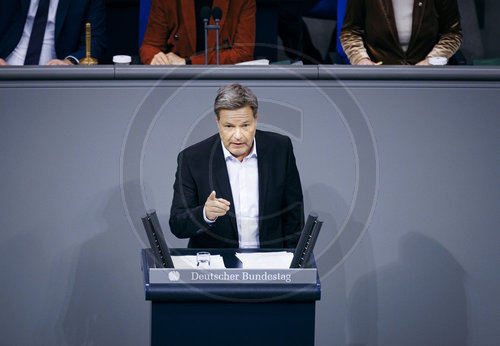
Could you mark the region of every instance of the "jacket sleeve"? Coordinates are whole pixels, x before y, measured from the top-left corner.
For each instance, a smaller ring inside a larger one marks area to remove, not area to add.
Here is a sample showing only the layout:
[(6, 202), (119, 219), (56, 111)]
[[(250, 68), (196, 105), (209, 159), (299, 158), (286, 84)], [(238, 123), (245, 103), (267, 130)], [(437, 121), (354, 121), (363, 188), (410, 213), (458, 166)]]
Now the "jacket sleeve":
[(179, 238), (188, 238), (207, 230), (211, 227), (205, 223), (203, 216), (203, 209), (204, 205), (199, 205), (199, 199), (195, 181), (193, 177), (183, 152), (178, 155), (177, 162), (178, 165), (175, 178), (174, 187), (174, 194), (170, 214), (169, 225), (173, 234)]
[(449, 58), (453, 56), (459, 48), (462, 42), (463, 36), (460, 21), (460, 17), (457, 0), (444, 0), (440, 1), (436, 1), (436, 9), (439, 20), (439, 33), (440, 37), (438, 42), (427, 56), (428, 57), (444, 57)]
[(304, 215), (303, 196), (300, 178), (298, 171), (291, 141), (288, 138), (288, 143), (287, 164), (285, 190), (282, 202), (282, 210), (284, 211), (282, 215), (282, 224), (284, 236), (284, 244), (286, 248), (293, 248), (297, 245), (304, 223)]
[(162, 5), (162, 0), (152, 0), (150, 12), (146, 29), (143, 41), (139, 50), (141, 61), (145, 64), (149, 64), (155, 55), (160, 52), (164, 52), (168, 49), (166, 45), (169, 28), (167, 21), (167, 13), (165, 13), (165, 9)]
[[(106, 28), (105, 11), (105, 0), (91, 0), (89, 3), (88, 11), (83, 23), (81, 23), (81, 28), (79, 44), (77, 50), (67, 55), (69, 56), (73, 56), (78, 59), (83, 59), (86, 55), (86, 23), (91, 22), (91, 56), (99, 60), (101, 58), (105, 45), (105, 32)], [(63, 59), (66, 57), (57, 57)]]
[[(232, 46), (226, 49), (220, 49), (219, 54), (219, 64), (231, 64), (253, 60), (253, 55), (255, 40), (255, 15), (256, 9), (255, 0), (249, 0), (247, 1), (243, 1), (243, 5), (239, 15), (239, 18), (236, 20), (237, 24), (234, 42)], [(203, 65), (205, 62), (205, 54), (198, 54), (190, 57), (193, 65)], [(215, 50), (208, 52), (208, 64), (216, 64), (216, 51)]]
[(352, 65), (356, 65), (361, 59), (366, 58), (370, 59), (364, 44), (363, 35), (365, 31), (365, 16), (366, 10), (364, 0), (348, 0), (343, 26), (339, 38), (343, 48)]

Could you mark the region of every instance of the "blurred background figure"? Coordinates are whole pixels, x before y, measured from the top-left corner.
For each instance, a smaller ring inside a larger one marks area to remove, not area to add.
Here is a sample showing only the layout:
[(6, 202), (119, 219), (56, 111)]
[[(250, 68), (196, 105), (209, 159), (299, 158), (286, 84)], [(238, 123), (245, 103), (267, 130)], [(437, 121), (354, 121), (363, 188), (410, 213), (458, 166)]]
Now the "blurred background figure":
[(93, 57), (99, 59), (105, 46), (105, 0), (0, 0), (0, 65), (67, 65), (78, 64), (79, 60), (86, 55), (85, 40), (85, 23), (91, 23), (92, 31), (91, 52)]
[(303, 16), (305, 15), (320, 3), (332, 3), (332, 9), (331, 13), (325, 9), (313, 12), (314, 14), (329, 15), (333, 18), (336, 14), (336, 0), (304, 0), (293, 2), (284, 2), (279, 5), (278, 10), (278, 34), (281, 39), (286, 56), (293, 62), (299, 60), (306, 64), (319, 64), (323, 62), (323, 57), (313, 43), (311, 37), (308, 27), (304, 21)]
[(462, 33), (457, 0), (383, 0), (379, 1), (349, 0), (347, 6), (340, 38), (344, 50), (352, 65), (373, 65), (378, 62), (386, 64), (394, 64), (429, 65), (429, 57), (443, 57), (450, 59), (459, 48), (462, 41)]
[[(253, 60), (253, 55), (255, 40), (255, 13), (256, 9), (255, 0), (232, 0), (228, 1), (216, 0), (152, 0), (150, 12), (144, 39), (140, 48), (140, 57), (143, 64), (160, 65), (177, 65), (194, 64), (199, 65), (205, 63), (204, 44), (204, 24), (200, 14), (201, 9), (205, 6), (213, 8), (218, 7), (222, 10), (222, 17), (220, 23), (219, 41), (220, 55), (220, 64), (232, 64), (240, 62)], [(208, 64), (216, 64), (216, 35), (214, 31), (208, 31)], [(215, 19), (211, 18), (209, 24), (213, 24)]]

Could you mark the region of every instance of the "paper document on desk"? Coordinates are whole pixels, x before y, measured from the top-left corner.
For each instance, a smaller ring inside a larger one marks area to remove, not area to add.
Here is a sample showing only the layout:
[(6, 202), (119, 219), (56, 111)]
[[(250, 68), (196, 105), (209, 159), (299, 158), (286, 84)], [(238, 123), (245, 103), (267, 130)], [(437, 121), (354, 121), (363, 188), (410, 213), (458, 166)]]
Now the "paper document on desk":
[(242, 262), (243, 268), (248, 269), (287, 269), (289, 268), (294, 255), (292, 252), (282, 251), (278, 252), (266, 252), (244, 253), (236, 253), (236, 257)]
[[(197, 269), (197, 255), (187, 255), (185, 256), (172, 256), (172, 259), (175, 269)], [(224, 264), (223, 258), (219, 255), (210, 255), (210, 269), (224, 269), (226, 268)]]
[(267, 59), (259, 59), (257, 60), (247, 61), (239, 63), (234, 64), (236, 65), (269, 65), (269, 60)]

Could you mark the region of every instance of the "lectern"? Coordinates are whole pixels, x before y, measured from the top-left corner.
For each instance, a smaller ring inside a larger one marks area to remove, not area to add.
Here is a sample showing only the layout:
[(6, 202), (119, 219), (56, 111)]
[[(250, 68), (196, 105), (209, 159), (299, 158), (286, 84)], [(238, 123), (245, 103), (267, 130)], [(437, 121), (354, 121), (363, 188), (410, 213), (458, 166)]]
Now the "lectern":
[[(314, 345), (315, 317), (315, 302), (320, 299), (321, 291), (320, 283), (314, 259), (312, 259), (310, 268), (298, 269), (249, 269), (241, 268), (241, 263), (235, 255), (235, 252), (278, 251), (266, 249), (255, 249), (251, 251), (239, 249), (205, 249), (213, 255), (222, 255), (226, 269), (191, 269), (157, 268), (150, 249), (142, 249), (142, 266), (145, 289), (145, 299), (151, 301), (151, 345), (273, 345)], [(171, 249), (172, 255), (194, 255), (201, 249)]]

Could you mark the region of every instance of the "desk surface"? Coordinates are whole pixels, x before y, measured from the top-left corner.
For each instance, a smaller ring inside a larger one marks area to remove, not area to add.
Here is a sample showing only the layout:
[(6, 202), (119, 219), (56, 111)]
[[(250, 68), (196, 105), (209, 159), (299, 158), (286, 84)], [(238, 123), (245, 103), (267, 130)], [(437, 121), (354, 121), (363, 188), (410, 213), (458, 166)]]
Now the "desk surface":
[(99, 65), (97, 66), (8, 66), (0, 68), (0, 81), (81, 80), (160, 80), (164, 81), (173, 80), (228, 80), (232, 79), (255, 80), (371, 80), (384, 81), (388, 80), (401, 81), (496, 81), (500, 81), (500, 67), (494, 66), (455, 66), (433, 67), (411, 66), (381, 66), (375, 67), (340, 65), (310, 65), (306, 66), (284, 65), (258, 66), (189, 66), (177, 67), (132, 65), (123, 67), (116, 67), (112, 65)]

